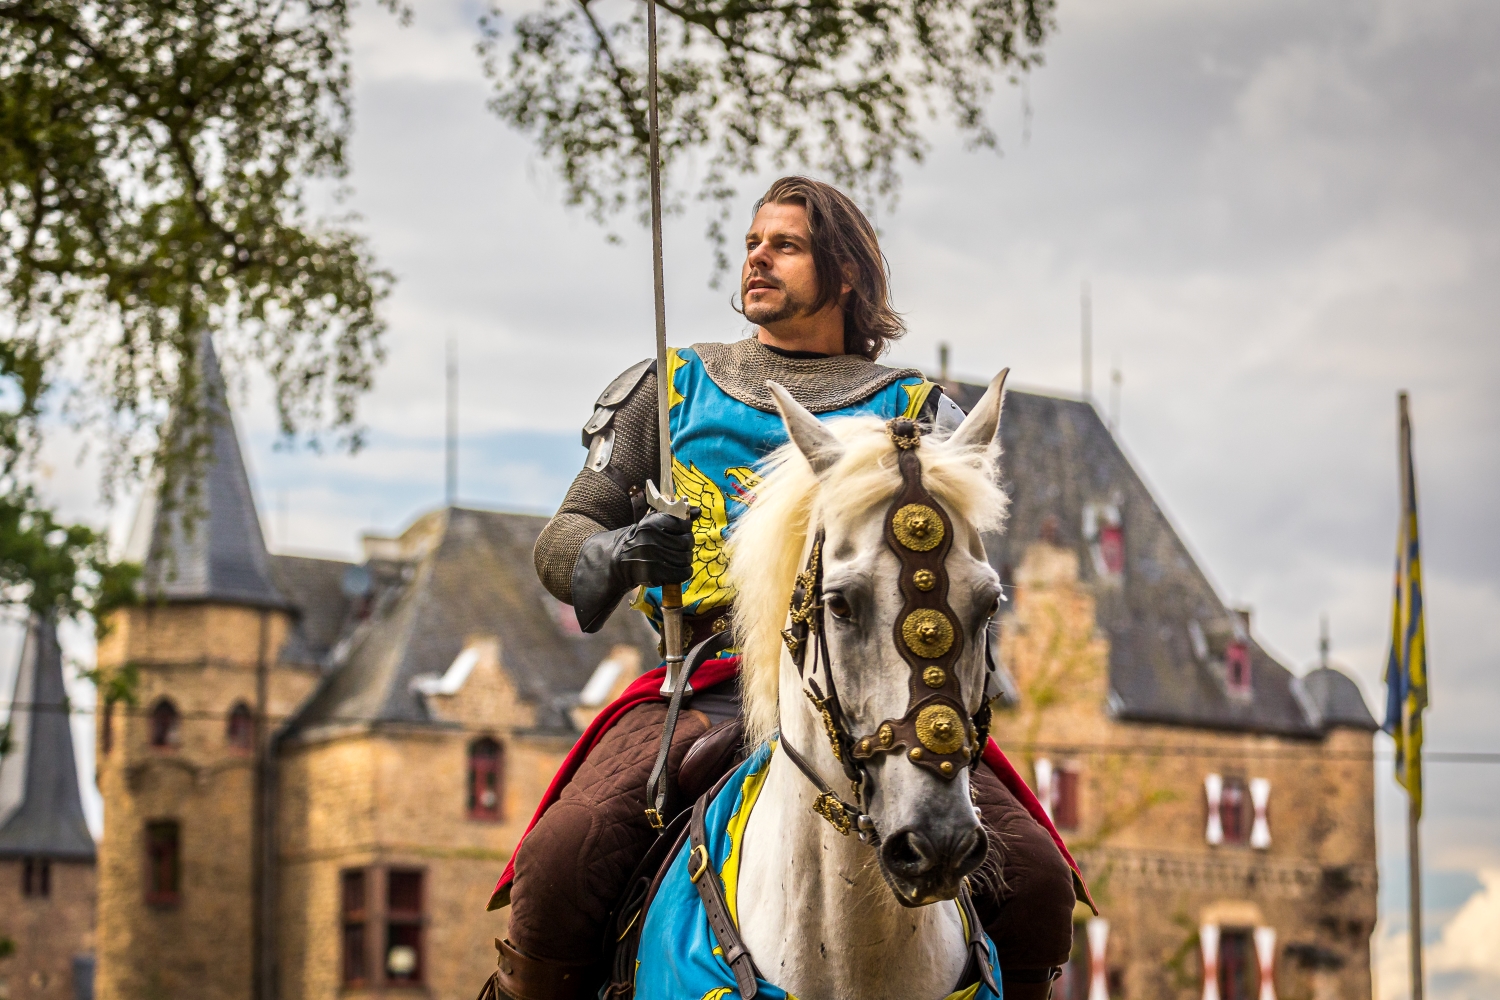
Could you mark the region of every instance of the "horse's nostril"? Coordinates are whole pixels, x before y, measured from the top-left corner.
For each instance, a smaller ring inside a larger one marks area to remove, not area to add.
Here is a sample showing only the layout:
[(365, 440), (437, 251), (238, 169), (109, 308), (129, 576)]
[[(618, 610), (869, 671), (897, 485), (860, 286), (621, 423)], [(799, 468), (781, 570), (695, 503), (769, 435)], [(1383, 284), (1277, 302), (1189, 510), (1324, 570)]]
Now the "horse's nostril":
[(961, 876), (969, 873), (982, 865), (988, 850), (988, 839), (983, 829), (976, 826), (960, 838), (951, 857), (950, 868), (954, 875)]
[(890, 872), (906, 878), (917, 878), (935, 867), (934, 851), (931, 844), (923, 834), (909, 830), (899, 832), (886, 840), (881, 847), (882, 858)]

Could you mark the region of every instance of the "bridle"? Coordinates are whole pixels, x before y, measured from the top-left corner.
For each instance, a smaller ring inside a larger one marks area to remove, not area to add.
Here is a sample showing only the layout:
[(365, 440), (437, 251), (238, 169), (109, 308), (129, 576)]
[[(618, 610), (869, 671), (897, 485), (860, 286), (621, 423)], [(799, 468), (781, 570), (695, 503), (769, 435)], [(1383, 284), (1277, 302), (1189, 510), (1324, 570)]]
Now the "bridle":
[[(964, 636), (948, 600), (949, 579), (945, 561), (953, 543), (953, 525), (946, 511), (923, 485), (917, 449), (922, 432), (914, 420), (899, 418), (887, 422), (886, 429), (895, 447), (903, 485), (886, 514), (884, 539), (900, 563), (900, 590), (904, 601), (893, 630), (893, 641), (910, 670), (908, 707), (902, 717), (883, 720), (870, 735), (853, 736), (839, 699), (828, 645), (823, 594), (823, 527), (817, 528), (805, 569), (796, 578), (790, 606), (790, 626), (781, 634), (806, 685), (803, 691), (820, 714), (831, 750), (852, 785), (854, 804), (841, 798), (782, 734), (779, 747), (820, 792), (812, 808), (844, 836), (854, 830), (863, 842), (875, 847), (881, 842), (872, 819), (864, 810), (869, 762), (882, 755), (902, 753), (907, 761), (946, 780), (953, 780), (964, 766), (972, 770), (981, 759), (992, 719), (987, 698), (973, 715), (967, 714), (960, 679), (953, 668), (963, 653)], [(817, 680), (821, 661), (823, 685)]]

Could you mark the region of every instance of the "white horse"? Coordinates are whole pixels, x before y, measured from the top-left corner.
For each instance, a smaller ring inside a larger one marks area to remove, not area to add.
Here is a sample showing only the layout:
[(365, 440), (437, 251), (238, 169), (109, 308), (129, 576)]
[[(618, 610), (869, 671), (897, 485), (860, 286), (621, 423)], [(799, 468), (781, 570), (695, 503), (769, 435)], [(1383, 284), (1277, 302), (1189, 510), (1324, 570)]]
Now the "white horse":
[[(770, 385), (792, 440), (771, 457), (752, 506), (739, 521), (732, 539), (730, 575), (738, 591), (735, 626), (743, 649), (742, 679), (749, 744), (782, 736), (744, 833), (737, 885), (739, 931), (764, 978), (799, 998), (937, 1000), (952, 993), (969, 957), (957, 898), (963, 880), (986, 856), (986, 837), (971, 799), (967, 767), (916, 766), (917, 750), (878, 754), (866, 760), (862, 793), (838, 793), (857, 802), (866, 838), (844, 835), (811, 808), (819, 793), (784, 751), (792, 745), (831, 789), (851, 788), (805, 678), (783, 638), (794, 586), (821, 530), (822, 602), (827, 664), (812, 666), (835, 679), (845, 732), (857, 739), (885, 732), (924, 692), (912, 665), (897, 647), (904, 599), (898, 580), (910, 568), (886, 536), (893, 501), (905, 489), (893, 436), (878, 418), (853, 418), (823, 424), (778, 386)], [(945, 560), (947, 599), (961, 652), (949, 665), (961, 691), (964, 753), (977, 743), (969, 718), (980, 709), (985, 685), (986, 628), (1001, 599), (999, 579), (986, 560), (980, 532), (1000, 528), (1007, 503), (996, 476), (1004, 371), (961, 425), (946, 441), (930, 433), (915, 448), (922, 486), (947, 515), (953, 535)]]

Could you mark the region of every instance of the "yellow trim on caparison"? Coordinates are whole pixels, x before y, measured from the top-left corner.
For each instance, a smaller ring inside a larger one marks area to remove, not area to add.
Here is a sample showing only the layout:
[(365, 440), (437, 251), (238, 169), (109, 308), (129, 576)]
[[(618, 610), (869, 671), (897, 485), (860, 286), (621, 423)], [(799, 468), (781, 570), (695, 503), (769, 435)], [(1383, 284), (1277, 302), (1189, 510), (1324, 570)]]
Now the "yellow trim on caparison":
[[(730, 918), (738, 925), (737, 906), (737, 886), (743, 836), (751, 814), (769, 770), (771, 755), (768, 755), (763, 766), (745, 777), (741, 787), (739, 808), (729, 818), (726, 829), (730, 847), (720, 874)], [(774, 753), (775, 743), (772, 747)]]

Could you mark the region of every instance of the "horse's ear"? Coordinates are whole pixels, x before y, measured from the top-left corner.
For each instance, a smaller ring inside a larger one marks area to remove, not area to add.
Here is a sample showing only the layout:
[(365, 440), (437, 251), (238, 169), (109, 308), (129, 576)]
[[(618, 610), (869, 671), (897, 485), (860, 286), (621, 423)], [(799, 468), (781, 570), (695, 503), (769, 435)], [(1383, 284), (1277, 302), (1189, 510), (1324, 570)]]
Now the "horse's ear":
[(1005, 368), (993, 379), (984, 394), (959, 427), (948, 439), (947, 445), (962, 448), (988, 448), (997, 436), (1000, 422), (1004, 385), (1010, 369)]
[(809, 463), (815, 473), (820, 475), (834, 465), (842, 457), (843, 447), (814, 414), (801, 405), (778, 383), (767, 380), (767, 385), (775, 400), (791, 440)]

